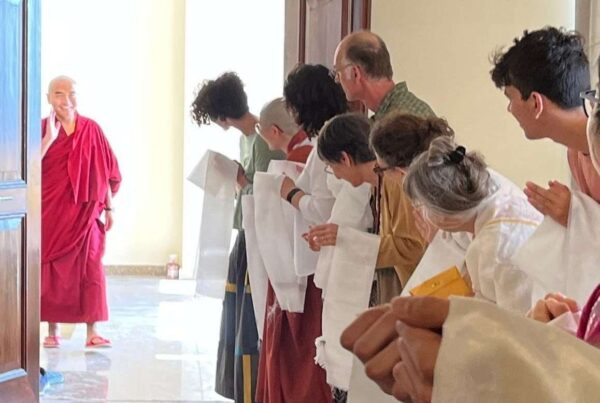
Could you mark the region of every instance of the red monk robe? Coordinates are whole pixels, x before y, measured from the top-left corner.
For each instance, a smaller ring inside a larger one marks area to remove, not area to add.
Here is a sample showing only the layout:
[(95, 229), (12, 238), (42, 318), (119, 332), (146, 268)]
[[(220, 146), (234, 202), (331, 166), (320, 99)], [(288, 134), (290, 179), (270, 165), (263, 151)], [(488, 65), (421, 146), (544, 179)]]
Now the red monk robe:
[[(76, 114), (75, 130), (69, 137), (61, 126), (58, 136), (49, 148), (42, 161), (42, 263), (41, 286), (41, 321), (61, 323), (89, 323), (108, 320), (105, 278), (102, 261), (105, 245), (105, 234), (104, 225), (99, 219), (104, 208), (109, 186), (113, 194), (117, 192), (121, 179), (117, 161), (99, 125), (91, 119)], [(46, 131), (47, 119), (42, 121), (42, 136)]]
[[(307, 278), (307, 288), (303, 313), (292, 313), (280, 309), (273, 289), (269, 282), (266, 305), (264, 329), (260, 353), (259, 370), (257, 383), (256, 402), (265, 403), (323, 403), (332, 401), (331, 389), (326, 382), (326, 372), (313, 361), (316, 354), (315, 339), (321, 335), (322, 301), (321, 290), (316, 287), (312, 275)], [(305, 133), (301, 131), (293, 137), (288, 146), (287, 160), (305, 163), (312, 148)]]

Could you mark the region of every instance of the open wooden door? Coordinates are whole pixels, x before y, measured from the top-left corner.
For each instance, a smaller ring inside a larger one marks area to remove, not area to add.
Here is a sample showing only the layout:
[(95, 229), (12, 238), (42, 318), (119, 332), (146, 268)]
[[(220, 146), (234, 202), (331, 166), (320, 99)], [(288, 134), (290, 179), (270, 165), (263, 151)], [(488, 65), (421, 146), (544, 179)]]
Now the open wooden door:
[(356, 31), (370, 28), (371, 0), (286, 0), (285, 31), (285, 75), (298, 63), (322, 64), (331, 68), (335, 50), (339, 41), (349, 33)]
[[(332, 67), (335, 50), (340, 40), (350, 33), (361, 30), (370, 29), (371, 0), (286, 0), (285, 15), (285, 34), (284, 71), (286, 76), (297, 63), (323, 64), (329, 68)], [(359, 101), (349, 103), (350, 110), (366, 113), (366, 107)]]
[(41, 201), (40, 160), (40, 16), (39, 0), (0, 0), (0, 402), (37, 402), (39, 385), (39, 294)]

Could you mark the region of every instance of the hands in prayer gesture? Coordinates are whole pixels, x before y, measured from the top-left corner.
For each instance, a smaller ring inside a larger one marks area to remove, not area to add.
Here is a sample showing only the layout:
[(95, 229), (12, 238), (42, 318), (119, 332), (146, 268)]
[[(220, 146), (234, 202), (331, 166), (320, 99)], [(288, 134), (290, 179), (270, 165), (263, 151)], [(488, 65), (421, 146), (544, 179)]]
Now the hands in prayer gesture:
[(528, 198), (528, 201), (539, 211), (543, 214), (549, 216), (566, 228), (568, 223), (571, 199), (571, 192), (569, 188), (557, 181), (548, 182), (549, 188), (545, 189), (532, 182), (527, 182), (524, 192)]

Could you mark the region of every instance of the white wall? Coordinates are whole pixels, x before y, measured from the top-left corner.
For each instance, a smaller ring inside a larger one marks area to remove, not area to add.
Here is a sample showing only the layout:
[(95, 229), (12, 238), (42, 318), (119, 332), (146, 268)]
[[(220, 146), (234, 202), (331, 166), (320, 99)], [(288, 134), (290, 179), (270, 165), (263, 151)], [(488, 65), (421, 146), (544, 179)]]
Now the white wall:
[(521, 35), (524, 29), (535, 29), (548, 25), (574, 27), (574, 0), (472, 0), (450, 1), (428, 0), (372, 0), (372, 31), (381, 35), (388, 45), (392, 58), (396, 81), (407, 81), (411, 90), (431, 104), (437, 114), (446, 117), (455, 130), (459, 140), (469, 148), (481, 151), (492, 166), (522, 186), (527, 179), (544, 184), (550, 179), (569, 180), (564, 148), (546, 141), (533, 142), (526, 140), (518, 124), (506, 110), (507, 102), (501, 91), (495, 88), (489, 74), (491, 68), (490, 55), (495, 48), (510, 46), (513, 38)]
[[(222, 0), (216, 1), (186, 0), (185, 99), (184, 178), (189, 173), (208, 148), (218, 151), (232, 158), (239, 159), (239, 142), (240, 134), (235, 128), (225, 132), (216, 125), (198, 127), (192, 122), (188, 112), (196, 89), (202, 81), (215, 78), (225, 71), (236, 71), (244, 83), (251, 112), (257, 115), (265, 102), (282, 95), (283, 86), (284, 36), (284, 2), (268, 0)], [(193, 268), (199, 231), (200, 214), (202, 206), (202, 191), (183, 178), (184, 199), (183, 210), (183, 259), (182, 276), (189, 277), (193, 275)]]
[[(71, 75), (78, 83), (79, 112), (99, 122), (118, 157), (123, 177), (122, 187), (115, 199), (115, 225), (108, 237), (105, 264), (165, 264), (168, 253), (181, 253), (182, 203), (183, 93), (184, 23), (185, 5), (183, 0), (42, 0), (42, 71), (43, 95), (50, 78), (60, 74)], [(48, 109), (44, 102), (43, 112), (47, 113)]]

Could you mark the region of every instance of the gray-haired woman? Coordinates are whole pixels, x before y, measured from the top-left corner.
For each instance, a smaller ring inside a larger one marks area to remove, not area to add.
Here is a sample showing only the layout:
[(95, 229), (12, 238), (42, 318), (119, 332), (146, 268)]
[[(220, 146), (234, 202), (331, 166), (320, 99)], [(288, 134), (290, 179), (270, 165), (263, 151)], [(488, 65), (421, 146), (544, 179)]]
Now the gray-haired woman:
[(513, 258), (519, 249), (533, 233), (543, 218), (523, 197), (500, 186), (490, 174), (482, 157), (476, 153), (466, 151), (464, 147), (456, 145), (452, 139), (444, 136), (432, 140), (429, 149), (412, 162), (404, 180), (404, 187), (414, 206), (427, 222), (443, 230), (450, 232), (467, 232), (473, 234), (473, 239), (466, 252), (465, 263), (466, 273), (470, 278), (475, 296), (496, 303), (505, 308), (524, 313), (528, 310), (531, 304), (532, 282), (513, 262)]

